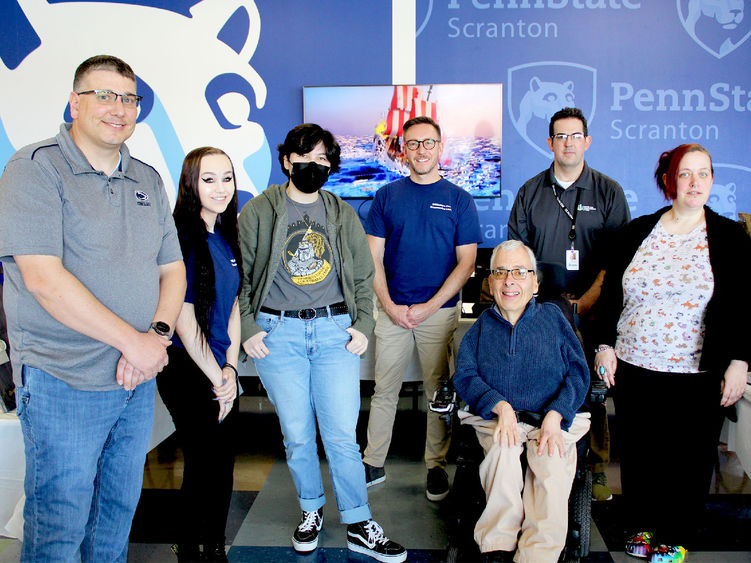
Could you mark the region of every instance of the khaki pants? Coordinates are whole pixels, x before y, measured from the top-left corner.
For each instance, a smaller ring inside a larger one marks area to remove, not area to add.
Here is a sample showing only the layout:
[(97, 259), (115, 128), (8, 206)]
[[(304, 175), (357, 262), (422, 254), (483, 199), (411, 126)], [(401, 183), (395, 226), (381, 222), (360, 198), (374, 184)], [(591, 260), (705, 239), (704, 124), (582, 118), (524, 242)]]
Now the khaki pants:
[[(577, 464), (576, 442), (586, 433), (590, 425), (589, 413), (578, 413), (568, 432), (564, 431), (565, 457), (537, 454), (539, 429), (524, 423), (519, 423), (520, 446), (503, 447), (493, 442), (492, 434), (497, 421), (470, 415), (462, 420), (462, 424), (473, 425), (486, 456), (479, 469), (481, 482), (486, 495), (487, 504), (475, 527), (474, 537), (482, 552), (518, 550), (514, 560), (518, 563), (556, 562), (566, 542), (568, 515), (568, 500)], [(528, 465), (526, 475), (522, 475), (521, 456), (525, 442)]]
[[(391, 440), (399, 393), (403, 378), (416, 346), (422, 371), (426, 400), (431, 400), (441, 381), (449, 378), (449, 351), (458, 322), (458, 307), (442, 308), (414, 329), (409, 330), (395, 325), (379, 304), (375, 330), (375, 390), (371, 402), (368, 429), (368, 443), (363, 456), (363, 462), (376, 467), (384, 466)], [(450, 427), (435, 413), (428, 411), (425, 456), (425, 462), (428, 469), (445, 466), (450, 437)]]

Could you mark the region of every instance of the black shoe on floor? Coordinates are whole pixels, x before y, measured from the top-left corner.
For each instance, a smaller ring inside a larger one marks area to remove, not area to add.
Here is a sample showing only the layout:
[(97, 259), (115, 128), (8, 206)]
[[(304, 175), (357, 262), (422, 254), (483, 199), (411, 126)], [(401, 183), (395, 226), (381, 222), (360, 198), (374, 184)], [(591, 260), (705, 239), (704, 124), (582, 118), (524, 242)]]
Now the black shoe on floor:
[(370, 465), (366, 463), (363, 463), (365, 469), (366, 487), (370, 487), (377, 484), (384, 482), (386, 478), (385, 473), (385, 469), (382, 467), (375, 467)]
[(201, 554), (198, 543), (186, 543), (180, 542), (171, 546), (171, 550), (176, 554), (178, 563), (197, 563), (201, 561)]
[(513, 562), (515, 551), (502, 551), (495, 551), (487, 552), (483, 553), (483, 563), (509, 563)]
[(303, 511), (300, 523), (293, 534), (292, 540), (293, 546), (296, 551), (305, 553), (313, 551), (317, 548), (319, 534), (323, 524), (323, 516), (322, 507), (315, 511)]
[(349, 550), (359, 553), (367, 555), (379, 561), (386, 563), (399, 563), (405, 561), (407, 557), (407, 551), (404, 547), (385, 536), (382, 529), (378, 523), (371, 519), (366, 521), (348, 525), (347, 530), (347, 545)]
[(201, 561), (216, 563), (228, 563), (228, 559), (226, 554), (224, 541), (219, 542), (208, 542), (203, 544), (203, 548)]
[(442, 467), (434, 467), (428, 470), (426, 494), (428, 500), (435, 502), (441, 501), (446, 498), (449, 492), (449, 485), (447, 473)]

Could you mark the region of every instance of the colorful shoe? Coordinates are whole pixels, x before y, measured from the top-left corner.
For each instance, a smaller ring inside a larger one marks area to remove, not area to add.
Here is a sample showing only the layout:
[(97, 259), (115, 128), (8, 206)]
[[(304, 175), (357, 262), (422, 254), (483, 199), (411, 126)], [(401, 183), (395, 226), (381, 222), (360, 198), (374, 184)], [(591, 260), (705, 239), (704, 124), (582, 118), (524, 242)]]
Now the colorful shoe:
[(592, 500), (596, 502), (612, 500), (613, 496), (612, 493), (608, 485), (606, 473), (593, 473), (592, 490)]
[(683, 546), (670, 546), (662, 544), (650, 551), (649, 563), (684, 563), (687, 551)]
[(640, 532), (633, 535), (627, 540), (625, 550), (626, 554), (635, 557), (642, 558), (646, 558), (650, 555), (651, 547), (651, 541), (653, 534), (649, 532)]

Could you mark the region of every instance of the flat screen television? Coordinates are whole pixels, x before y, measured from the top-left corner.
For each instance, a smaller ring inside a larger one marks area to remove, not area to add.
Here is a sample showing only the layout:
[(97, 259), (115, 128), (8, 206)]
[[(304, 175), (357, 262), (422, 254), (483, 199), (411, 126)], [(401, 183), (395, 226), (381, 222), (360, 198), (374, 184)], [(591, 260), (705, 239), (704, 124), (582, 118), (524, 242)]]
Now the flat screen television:
[(409, 174), (404, 158), (401, 136), (403, 123), (414, 116), (427, 115), (434, 118), (442, 129), (443, 151), (440, 164), (441, 175), (476, 197), (495, 197), (501, 194), (502, 84), (427, 84), (422, 85), (338, 86), (307, 86), (303, 88), (303, 109), (305, 122), (317, 123), (334, 134), (342, 150), (341, 170), (329, 178), (325, 188), (344, 198), (371, 198), (381, 186)]

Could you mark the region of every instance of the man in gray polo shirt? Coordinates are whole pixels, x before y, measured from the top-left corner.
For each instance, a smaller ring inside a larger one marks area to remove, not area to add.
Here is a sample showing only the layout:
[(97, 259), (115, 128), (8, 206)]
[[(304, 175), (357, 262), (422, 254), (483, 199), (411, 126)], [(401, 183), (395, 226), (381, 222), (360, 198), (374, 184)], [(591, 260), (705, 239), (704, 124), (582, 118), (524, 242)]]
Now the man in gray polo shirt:
[(170, 206), (159, 175), (153, 168), (131, 157), (124, 143), (134, 131), (137, 114), (136, 78), (130, 66), (115, 57), (99, 56), (84, 61), (77, 70), (69, 100), (73, 124), (62, 124), (58, 136), (26, 147), (11, 157), (0, 179), (0, 256), (5, 268), (4, 296), (20, 420), (24, 436), (26, 460), (23, 561), (126, 561), (130, 524), (140, 495), (144, 460), (153, 417), (154, 377), (167, 363), (166, 347), (184, 298), (185, 272)]
[[(534, 251), (541, 273), (540, 300), (560, 299), (562, 294), (578, 308), (579, 326), (585, 345), (585, 351), (591, 367), (596, 343), (589, 338), (591, 308), (598, 299), (604, 275), (602, 253), (607, 247), (607, 236), (630, 221), (630, 211), (622, 188), (616, 181), (588, 166), (583, 157), (592, 140), (588, 133), (586, 119), (579, 108), (564, 108), (551, 116), (548, 143), (554, 158), (551, 166), (526, 182), (518, 191), (508, 223), (508, 238), (522, 241)], [(611, 496), (605, 473), (609, 458), (609, 436), (605, 406), (592, 404), (590, 463), (594, 472), (593, 500), (610, 500)]]

